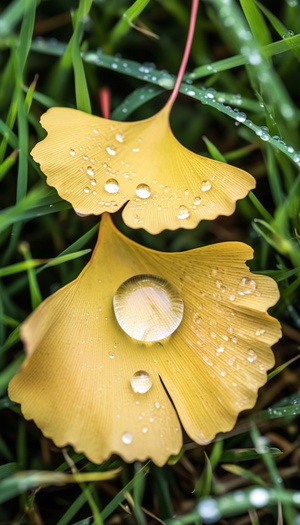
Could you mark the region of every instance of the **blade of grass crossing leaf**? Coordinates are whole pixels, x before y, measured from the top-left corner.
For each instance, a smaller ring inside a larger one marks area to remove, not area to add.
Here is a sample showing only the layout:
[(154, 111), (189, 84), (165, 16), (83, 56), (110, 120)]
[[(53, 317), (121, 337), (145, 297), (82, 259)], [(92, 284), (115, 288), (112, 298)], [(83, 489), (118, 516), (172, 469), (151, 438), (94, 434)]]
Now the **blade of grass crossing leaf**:
[(68, 525), (70, 522), (74, 517), (86, 503), (87, 499), (87, 496), (85, 492), (84, 492), (78, 496), (68, 508), (64, 515), (60, 518), (56, 525)]
[[(14, 457), (7, 445), (6, 443), (0, 435), (0, 453), (3, 459), (4, 457), (8, 462), (13, 462)], [(0, 409), (1, 407), (1, 400), (0, 402)]]
[(271, 222), (273, 219), (272, 215), (268, 212), (260, 202), (254, 193), (252, 191), (249, 193), (249, 197), (252, 203), (263, 218), (266, 222)]
[(257, 484), (261, 486), (265, 487), (268, 485), (259, 476), (255, 474), (250, 470), (234, 464), (223, 464), (222, 467), (224, 470), (242, 478), (252, 483)]
[(268, 178), (272, 195), (273, 200), (276, 206), (280, 206), (284, 201), (284, 197), (283, 192), (281, 187), (280, 176), (273, 149), (266, 145), (266, 164), (268, 172)]
[(128, 117), (131, 113), (145, 103), (151, 100), (160, 94), (165, 90), (158, 86), (144, 86), (133, 91), (128, 97), (126, 97), (123, 101), (112, 113), (111, 118), (114, 120), (123, 120)]
[(132, 25), (134, 20), (138, 17), (148, 4), (150, 0), (136, 0), (131, 6), (131, 7), (124, 12), (121, 18), (117, 24), (113, 29), (110, 36), (111, 44), (115, 44), (125, 35)]
[[(145, 525), (146, 521), (145, 522), (145, 517), (141, 507), (145, 492), (146, 484), (146, 477), (143, 477), (139, 479), (139, 483), (134, 484), (133, 489), (133, 501), (134, 513), (137, 523), (137, 525)], [(138, 474), (140, 465), (139, 462), (136, 466), (137, 474)]]
[(293, 358), (279, 366), (274, 370), (268, 374), (268, 382), (279, 374), (289, 366), (293, 363), (299, 359), (300, 359), (300, 355), (298, 355)]
[[(232, 57), (213, 62), (208, 65), (198, 66), (189, 76), (191, 79), (198, 79), (219, 72), (225, 71), (248, 64), (249, 64), (249, 59), (243, 55), (239, 54)], [(295, 36), (287, 38), (283, 41), (273, 42), (263, 47), (262, 49), (266, 57), (271, 57), (286, 52), (290, 49), (297, 53), (300, 52), (299, 45), (300, 47), (300, 35), (295, 35)]]
[(24, 12), (24, 0), (13, 0), (8, 6), (1, 14), (1, 34), (7, 35), (13, 32), (14, 27), (19, 23), (23, 16)]
[(24, 355), (22, 352), (22, 354), (15, 358), (6, 368), (1, 371), (0, 378), (0, 396), (4, 395), (7, 389), (7, 387), (9, 382), (19, 369), (21, 365), (24, 360)]
[(211, 156), (214, 160), (217, 160), (222, 162), (226, 162), (225, 158), (224, 157), (214, 144), (206, 137), (203, 137), (203, 139)]
[(157, 466), (151, 465), (151, 472), (153, 476), (154, 480), (155, 491), (155, 495), (158, 504), (159, 512), (160, 517), (165, 518), (172, 516), (174, 512), (172, 500), (170, 492), (170, 488), (165, 477), (161, 475), (161, 471)]
[(16, 150), (14, 150), (0, 165), (0, 181), (5, 177), (15, 163), (18, 155), (18, 151)]
[[(256, 4), (268, 20), (280, 37), (284, 39), (287, 39), (287, 37), (293, 36), (293, 32), (286, 27), (269, 9), (262, 4), (256, 0)], [(300, 50), (296, 48), (291, 47), (291, 51), (299, 58), (300, 58)], [(285, 42), (288, 46), (289, 41)]]
[[(22, 23), (18, 48), (19, 65), (20, 69), (20, 73), (23, 73), (30, 48), (31, 44), (34, 26), (35, 20), (36, 0), (24, 0), (22, 5), (23, 7)], [(19, 77), (22, 79), (23, 75)]]
[(6, 334), (5, 322), (4, 317), (4, 312), (3, 303), (0, 295), (0, 344), (1, 346), (4, 342)]
[[(60, 485), (68, 483), (74, 483), (83, 482), (83, 480), (89, 480), (93, 479), (96, 481), (111, 479), (119, 474), (120, 469), (112, 471), (99, 473), (80, 473), (75, 475), (52, 471), (22, 471), (1, 481), (0, 482), (0, 503), (10, 500), (20, 494), (24, 493), (32, 488), (50, 485)], [(95, 524), (100, 525), (101, 521), (96, 521), (94, 516)], [(25, 444), (25, 436), (22, 434), (23, 444)], [(100, 516), (98, 508), (96, 513)]]
[(240, 0), (241, 6), (254, 36), (257, 42), (262, 46), (269, 44), (272, 40), (269, 30), (260, 11), (257, 6), (253, 0)]
[[(277, 492), (279, 493), (284, 490), (284, 484), (281, 476), (269, 451), (267, 447), (263, 445), (260, 450), (261, 454), (262, 459), (265, 465), (274, 486)], [(285, 523), (288, 525), (294, 525), (295, 521), (295, 514), (292, 505), (288, 502), (283, 502), (283, 512), (285, 519)], [(257, 428), (253, 422), (250, 432), (251, 437), (256, 448), (260, 449), (260, 443), (261, 437)]]
[(74, 31), (72, 37), (72, 59), (75, 81), (75, 91), (77, 108), (88, 113), (91, 113), (91, 107), (89, 95), (81, 53), (80, 46), (83, 30), (84, 19), (88, 14), (92, 4), (92, 0), (80, 0), (79, 7), (73, 18), (74, 24)]
[(8, 337), (7, 339), (0, 348), (0, 355), (2, 355), (6, 353), (7, 351), (8, 350), (20, 340), (20, 329), (18, 326)]
[(17, 117), (17, 110), (18, 104), (17, 99), (16, 92), (14, 92), (12, 100), (8, 112), (6, 123), (0, 119), (0, 132), (3, 136), (0, 147), (0, 162), (2, 162), (6, 152), (7, 144), (10, 144), (15, 150), (19, 146), (17, 137), (12, 130)]
[(136, 483), (140, 483), (142, 479), (148, 472), (148, 466), (146, 463), (135, 475), (118, 493), (108, 504), (102, 511), (102, 517), (105, 521), (117, 508), (124, 500), (127, 492), (130, 492)]
[[(34, 268), (27, 268), (28, 282), (31, 299), (31, 304), (33, 311), (42, 301), (42, 296)], [(26, 262), (32, 261), (32, 258), (29, 246), (25, 241), (19, 246), (19, 250), (22, 254)]]

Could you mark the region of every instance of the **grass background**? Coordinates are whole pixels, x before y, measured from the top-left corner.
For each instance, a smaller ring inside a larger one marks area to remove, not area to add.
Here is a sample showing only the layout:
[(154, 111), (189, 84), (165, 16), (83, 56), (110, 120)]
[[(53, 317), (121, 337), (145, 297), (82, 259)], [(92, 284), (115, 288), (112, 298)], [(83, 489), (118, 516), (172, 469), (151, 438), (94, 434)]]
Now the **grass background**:
[(190, 3), (182, 0), (84, 0), (64, 1), (3, 0), (0, 9), (0, 412), (0, 524), (68, 525), (165, 523), (172, 525), (211, 523), (300, 525), (299, 424), (300, 401), (299, 386), (300, 317), (299, 312), (300, 258), (299, 240), (300, 178), (299, 104), (300, 8), (298, 1), (211, 0), (201, 3), (189, 65), (171, 119), (174, 133), (183, 144), (193, 151), (229, 162), (251, 172), (257, 178), (257, 189), (239, 204), (233, 216), (202, 223), (193, 231), (164, 232), (154, 237), (141, 230), (131, 231), (124, 226), (118, 213), (114, 218), (120, 229), (140, 243), (164, 251), (183, 250), (214, 242), (240, 239), (254, 247), (255, 255), (251, 270), (273, 276), (280, 288), (281, 299), (271, 312), (283, 325), (283, 339), (275, 346), (276, 366), (254, 409), (241, 415), (234, 430), (205, 447), (196, 446), (186, 438), (183, 453), (161, 469), (149, 463), (127, 465), (115, 456), (99, 467), (69, 449), (61, 451), (43, 437), (33, 423), (24, 420), (19, 408), (7, 398), (7, 385), (25, 357), (19, 339), (19, 325), (41, 300), (76, 277), (87, 261), (94, 244), (99, 218), (81, 218), (46, 185), (44, 176), (29, 155), (30, 149), (45, 135), (39, 124), (39, 116), (50, 106), (68, 106), (101, 115), (100, 99), (103, 88), (108, 88), (111, 96), (111, 116), (118, 120), (141, 119), (154, 114), (165, 103), (181, 60), (188, 28)]

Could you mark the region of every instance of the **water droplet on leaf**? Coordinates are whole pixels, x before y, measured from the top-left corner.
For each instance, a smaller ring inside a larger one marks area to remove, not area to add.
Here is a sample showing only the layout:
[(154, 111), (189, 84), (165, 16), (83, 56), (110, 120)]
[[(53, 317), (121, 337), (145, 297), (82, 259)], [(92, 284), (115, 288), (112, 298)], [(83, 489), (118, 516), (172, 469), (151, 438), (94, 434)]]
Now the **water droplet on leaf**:
[(140, 198), (145, 199), (149, 198), (151, 194), (151, 190), (149, 186), (146, 184), (140, 183), (136, 188), (136, 195)]
[(249, 349), (247, 353), (247, 359), (250, 363), (254, 362), (257, 358), (257, 356), (253, 349)]
[(119, 190), (119, 184), (117, 180), (113, 178), (110, 178), (105, 182), (104, 187), (105, 191), (106, 191), (111, 194), (114, 194), (118, 192)]
[(129, 432), (125, 432), (124, 434), (123, 432), (122, 438), (122, 442), (127, 445), (131, 444), (133, 440), (133, 437), (131, 433)]
[(137, 275), (127, 280), (119, 287), (114, 296), (113, 301), (114, 312), (117, 320), (120, 326), (129, 336), (140, 341), (149, 342), (158, 341), (167, 337), (173, 333), (178, 327), (182, 321), (184, 308), (183, 301), (177, 289), (166, 280), (160, 277), (152, 275)]
[(211, 189), (212, 185), (210, 181), (206, 180), (202, 181), (201, 187), (201, 191), (204, 192), (209, 191)]
[(256, 282), (254, 279), (243, 277), (245, 278), (242, 278), (239, 284), (238, 290), (238, 294), (242, 296), (247, 295), (253, 294), (255, 292), (256, 288)]
[(106, 150), (109, 155), (112, 156), (116, 155), (116, 151), (111, 147), (107, 147)]
[(131, 386), (134, 392), (137, 393), (143, 394), (149, 391), (152, 386), (152, 380), (148, 373), (146, 371), (140, 370), (136, 372), (135, 372), (130, 380)]
[(94, 177), (95, 173), (92, 167), (90, 166), (88, 166), (86, 170), (87, 174), (91, 177)]
[(117, 141), (121, 143), (124, 142), (125, 137), (123, 133), (121, 132), (117, 132), (119, 133), (116, 133), (115, 137)]
[(180, 205), (177, 211), (177, 217), (179, 220), (183, 220), (188, 218), (190, 217), (190, 213), (188, 208), (186, 206)]

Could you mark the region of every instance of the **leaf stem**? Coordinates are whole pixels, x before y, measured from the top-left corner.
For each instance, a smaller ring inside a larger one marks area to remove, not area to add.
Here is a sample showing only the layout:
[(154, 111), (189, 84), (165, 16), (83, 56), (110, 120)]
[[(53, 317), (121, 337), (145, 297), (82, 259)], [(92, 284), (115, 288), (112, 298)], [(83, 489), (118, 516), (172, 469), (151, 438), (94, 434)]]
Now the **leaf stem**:
[(174, 88), (170, 97), (168, 101), (168, 105), (172, 106), (176, 99), (179, 91), (180, 87), (186, 68), (193, 40), (194, 33), (199, 3), (199, 0), (192, 0), (192, 4), (191, 11), (190, 20), (187, 38), (184, 52), (181, 64), (178, 73)]

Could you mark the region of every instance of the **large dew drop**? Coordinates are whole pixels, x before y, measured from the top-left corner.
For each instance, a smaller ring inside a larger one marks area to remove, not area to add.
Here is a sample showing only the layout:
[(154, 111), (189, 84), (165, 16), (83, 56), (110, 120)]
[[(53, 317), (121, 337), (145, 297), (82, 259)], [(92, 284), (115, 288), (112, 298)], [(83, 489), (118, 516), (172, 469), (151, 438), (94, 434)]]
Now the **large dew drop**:
[(148, 373), (147, 372), (143, 370), (138, 370), (140, 371), (135, 372), (132, 377), (130, 381), (130, 382), (132, 389), (135, 393), (144, 394), (150, 390), (152, 386), (152, 380)]
[(114, 296), (113, 301), (113, 306), (116, 318), (122, 329), (130, 336), (138, 341), (147, 342), (152, 342), (161, 340), (169, 336), (175, 331), (182, 321), (184, 307), (182, 298), (176, 288), (166, 280), (160, 277), (152, 275), (137, 275), (127, 280), (119, 287)]
[(111, 194), (113, 194), (118, 193), (119, 189), (119, 184), (117, 180), (113, 178), (110, 178), (105, 182), (104, 187), (105, 191), (106, 191)]
[(146, 184), (142, 184), (144, 183), (140, 184), (136, 187), (136, 195), (140, 198), (145, 199), (149, 198), (151, 194), (151, 190), (149, 186)]

